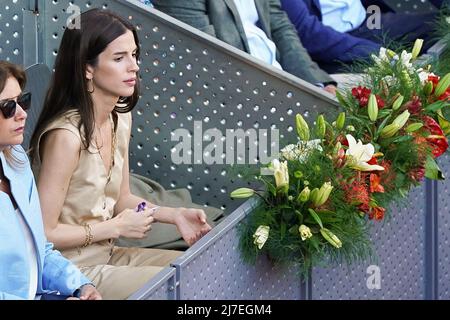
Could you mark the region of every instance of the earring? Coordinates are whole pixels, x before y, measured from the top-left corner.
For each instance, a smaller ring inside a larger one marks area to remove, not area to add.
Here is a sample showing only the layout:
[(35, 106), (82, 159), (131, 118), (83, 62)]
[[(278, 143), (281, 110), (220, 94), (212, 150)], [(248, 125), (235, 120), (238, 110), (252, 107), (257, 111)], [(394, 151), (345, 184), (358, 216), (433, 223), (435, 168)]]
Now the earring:
[[(92, 94), (95, 90), (94, 86), (93, 79), (88, 79), (87, 85), (88, 87), (87, 91)], [(92, 83), (92, 90), (89, 90), (89, 83)]]

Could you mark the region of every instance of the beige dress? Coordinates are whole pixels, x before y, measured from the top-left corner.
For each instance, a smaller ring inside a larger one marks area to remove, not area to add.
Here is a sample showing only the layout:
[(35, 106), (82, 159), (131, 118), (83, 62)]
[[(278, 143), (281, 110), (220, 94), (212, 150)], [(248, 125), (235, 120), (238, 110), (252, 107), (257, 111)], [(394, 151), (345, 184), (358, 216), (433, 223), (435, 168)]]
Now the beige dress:
[[(81, 226), (85, 223), (93, 224), (103, 222), (113, 218), (114, 207), (119, 197), (123, 166), (129, 141), (131, 126), (131, 114), (117, 114), (115, 121), (116, 137), (117, 141), (110, 181), (108, 183), (106, 170), (98, 150), (92, 143), (87, 150), (82, 146), (79, 156), (79, 163), (71, 178), (58, 223)], [(111, 239), (94, 243), (87, 247), (62, 250), (61, 253), (76, 264), (88, 278), (92, 280), (104, 299), (125, 299), (144, 285), (148, 280), (182, 253), (178, 251), (138, 248), (124, 248), (115, 246), (114, 241)], [(80, 117), (76, 111), (70, 111), (49, 125), (39, 137), (38, 147), (43, 136), (51, 130), (60, 129), (68, 130), (81, 140), (78, 128)], [(33, 165), (34, 172), (38, 175), (40, 168), (39, 147)]]

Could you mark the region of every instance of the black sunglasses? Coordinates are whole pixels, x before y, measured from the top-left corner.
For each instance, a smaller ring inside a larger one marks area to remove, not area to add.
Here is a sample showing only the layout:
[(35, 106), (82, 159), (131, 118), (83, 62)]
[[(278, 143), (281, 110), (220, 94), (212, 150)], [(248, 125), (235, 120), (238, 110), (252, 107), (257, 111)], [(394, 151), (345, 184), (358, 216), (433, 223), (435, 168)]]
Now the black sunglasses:
[(26, 111), (31, 107), (31, 93), (24, 93), (18, 97), (17, 102), (14, 100), (9, 99), (7, 100), (1, 100), (0, 103), (0, 110), (2, 111), (3, 115), (6, 119), (13, 117), (15, 115), (16, 111), (17, 104), (20, 105), (23, 110)]

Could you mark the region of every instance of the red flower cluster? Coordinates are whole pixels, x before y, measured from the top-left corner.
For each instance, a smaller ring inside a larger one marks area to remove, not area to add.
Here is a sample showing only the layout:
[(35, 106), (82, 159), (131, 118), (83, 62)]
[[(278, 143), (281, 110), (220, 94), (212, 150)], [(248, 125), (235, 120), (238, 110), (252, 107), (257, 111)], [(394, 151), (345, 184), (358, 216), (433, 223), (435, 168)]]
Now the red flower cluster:
[(420, 97), (416, 95), (414, 95), (412, 99), (406, 103), (405, 103), (404, 107), (406, 107), (411, 114), (418, 114), (422, 109), (422, 102), (420, 101)]
[(442, 95), (438, 97), (438, 101), (439, 100), (445, 101), (450, 100), (450, 88), (446, 90)]
[(345, 191), (346, 197), (347, 202), (352, 204), (359, 205), (362, 211), (366, 212), (364, 209), (369, 206), (369, 202), (370, 200), (368, 187), (364, 180), (365, 179), (356, 179), (349, 183), (344, 183), (342, 187)]
[(358, 205), (359, 210), (364, 213), (368, 215), (369, 219), (382, 220), (384, 216), (385, 209), (376, 205), (371, 202), (371, 194), (376, 192), (383, 193), (385, 192), (384, 187), (380, 184), (381, 180), (380, 176), (376, 173), (365, 173), (361, 172), (358, 178), (349, 183), (344, 183), (342, 186), (345, 192), (346, 196), (346, 201), (351, 204)]
[[(441, 77), (434, 75), (429, 75), (427, 80), (433, 83), (433, 88), (432, 93), (434, 93), (437, 86)], [(438, 97), (438, 100), (444, 101), (446, 100), (450, 100), (450, 88), (448, 88), (443, 94)]]
[(409, 175), (411, 179), (417, 182), (419, 182), (424, 179), (425, 173), (425, 168), (422, 166), (419, 167), (409, 172)]
[(426, 139), (429, 145), (431, 146), (433, 155), (436, 158), (440, 156), (448, 149), (449, 145), (447, 140), (442, 129), (438, 123), (432, 118), (428, 116), (423, 117), (424, 124), (424, 128), (430, 132), (430, 135)]
[[(358, 100), (360, 107), (367, 107), (369, 98), (371, 93), (372, 93), (371, 89), (361, 86), (357, 86), (359, 87), (352, 88), (352, 93), (353, 97)], [(376, 97), (379, 110), (380, 109), (382, 109), (385, 105), (385, 103), (378, 94)]]
[(440, 78), (439, 76), (433, 75), (429, 75), (428, 77), (428, 81), (432, 82), (433, 84), (433, 89), (432, 93), (434, 93), (434, 91), (439, 82)]

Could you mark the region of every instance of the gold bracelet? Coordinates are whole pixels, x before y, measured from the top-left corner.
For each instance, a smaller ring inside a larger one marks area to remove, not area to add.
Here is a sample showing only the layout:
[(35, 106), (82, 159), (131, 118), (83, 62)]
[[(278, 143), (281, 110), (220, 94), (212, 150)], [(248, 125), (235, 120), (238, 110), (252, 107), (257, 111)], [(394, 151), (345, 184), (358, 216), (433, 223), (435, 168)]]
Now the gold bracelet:
[(87, 223), (86, 223), (82, 226), (84, 226), (86, 234), (84, 246), (82, 247), (86, 247), (92, 244), (93, 240), (92, 230), (91, 226)]

